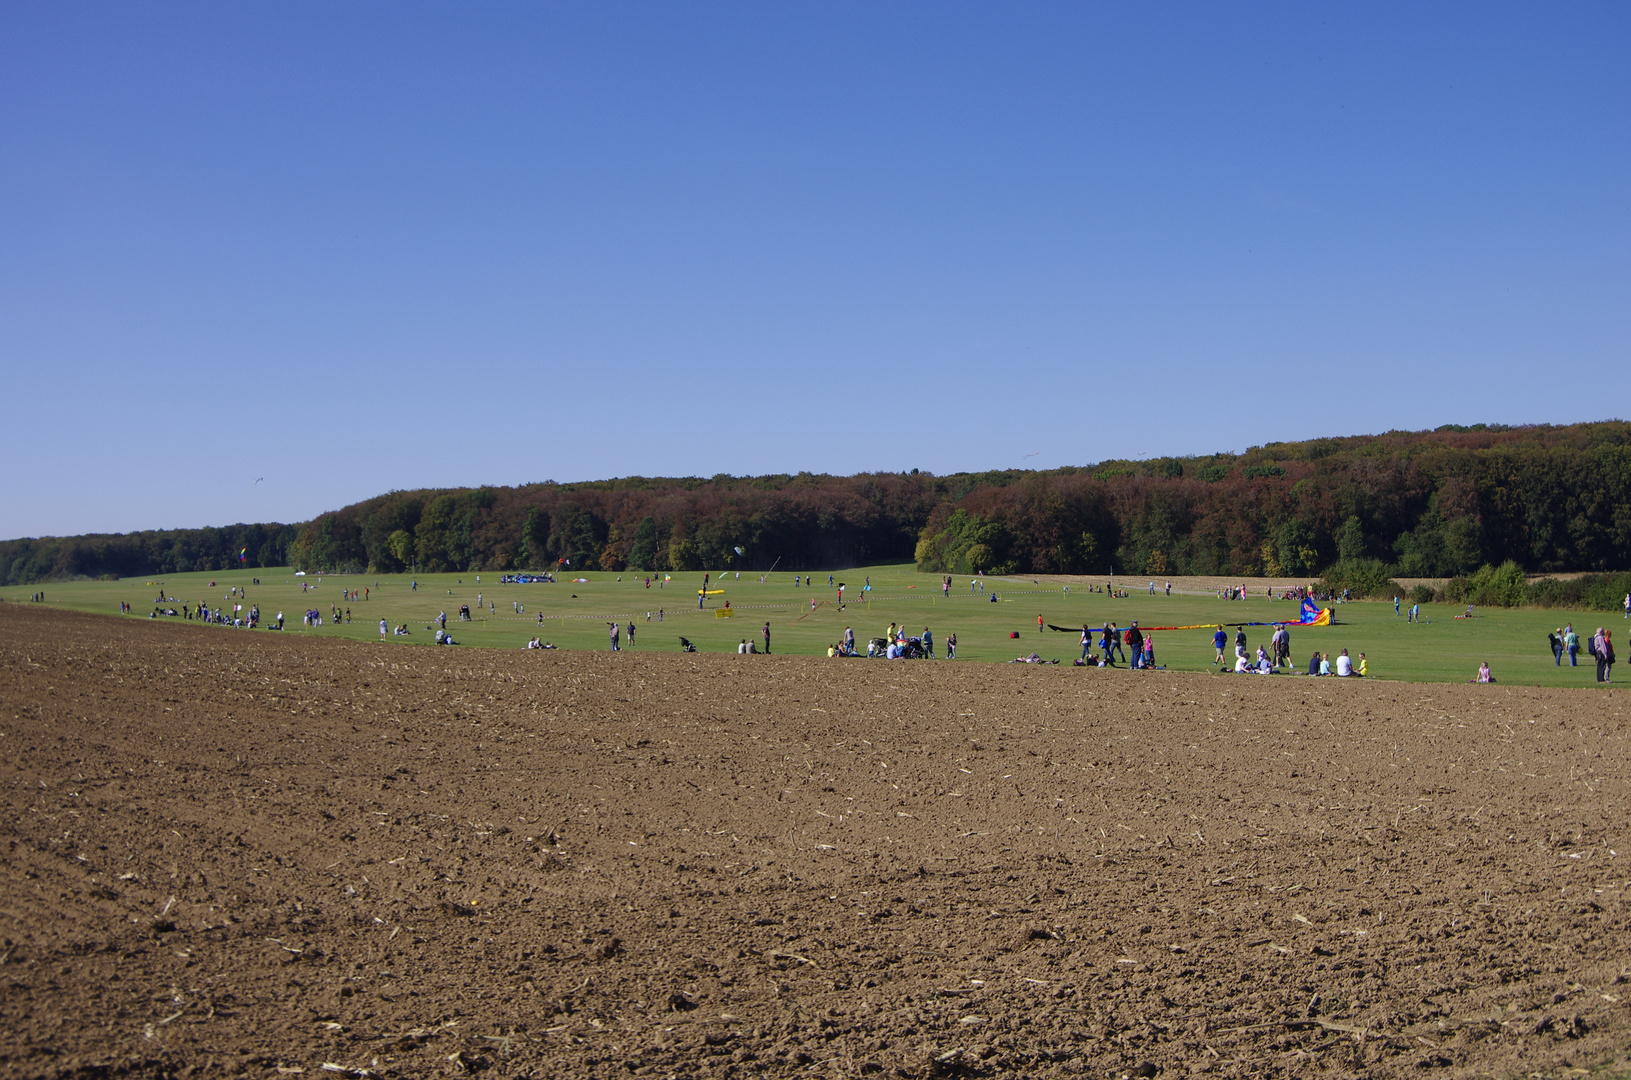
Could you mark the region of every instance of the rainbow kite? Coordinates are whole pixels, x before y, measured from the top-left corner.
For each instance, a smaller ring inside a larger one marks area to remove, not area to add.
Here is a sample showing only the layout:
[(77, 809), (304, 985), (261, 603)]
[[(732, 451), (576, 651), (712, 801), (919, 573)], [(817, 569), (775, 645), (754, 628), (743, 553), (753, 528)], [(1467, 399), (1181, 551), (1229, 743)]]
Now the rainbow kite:
[(239, 559), (240, 563), (246, 563), (247, 549), (245, 546), (240, 552)]

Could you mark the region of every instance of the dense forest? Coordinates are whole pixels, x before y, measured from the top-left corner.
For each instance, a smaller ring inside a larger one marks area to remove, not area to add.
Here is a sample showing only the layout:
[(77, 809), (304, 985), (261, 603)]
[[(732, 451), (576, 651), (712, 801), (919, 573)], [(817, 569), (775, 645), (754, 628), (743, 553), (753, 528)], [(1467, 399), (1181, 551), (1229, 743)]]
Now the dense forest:
[(1370, 563), (1396, 576), (1453, 576), (1508, 562), (1525, 572), (1631, 570), (1631, 424), (1614, 421), (1566, 426), (1447, 426), (1436, 430), (1265, 444), (1242, 453), (1116, 462), (1038, 472), (1014, 471), (938, 476), (921, 473), (647, 479), (393, 492), (325, 514), (299, 526), (243, 525), (215, 529), (0, 542), (0, 583), (15, 584), (61, 577), (142, 574), (232, 566), (246, 547), (248, 565), (377, 572), (570, 567), (580, 570), (743, 569), (813, 569), (912, 559), (926, 571), (1047, 572), (1317, 576), (1335, 564)]
[(0, 541), (0, 586), (55, 580), (156, 575), (197, 570), (219, 570), (242, 564), (252, 567), (288, 565), (288, 552), (301, 526), (270, 523), (115, 534)]

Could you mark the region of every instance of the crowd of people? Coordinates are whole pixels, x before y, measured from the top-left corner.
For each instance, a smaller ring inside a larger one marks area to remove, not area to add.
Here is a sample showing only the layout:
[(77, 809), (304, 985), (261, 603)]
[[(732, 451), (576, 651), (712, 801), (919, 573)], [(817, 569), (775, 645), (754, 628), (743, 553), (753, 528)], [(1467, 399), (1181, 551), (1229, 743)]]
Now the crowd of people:
[[(1357, 678), (1371, 674), (1365, 652), (1351, 657), (1348, 649), (1312, 652), (1305, 666), (1291, 660), (1291, 626), (1274, 626), (1266, 642), (1251, 647), (1244, 625), (1235, 630), (1232, 661), (1227, 658), (1230, 634), (1219, 624), (1213, 634), (1216, 670), (1241, 674), (1303, 674), (1314, 677)], [(1115, 667), (1122, 663), (1135, 670), (1158, 669), (1154, 636), (1134, 620), (1124, 630), (1113, 620), (1098, 628), (1082, 624), (1077, 666)], [(263, 626), (259, 605), (248, 602), (245, 588), (233, 585), (219, 602), (183, 603), (159, 588), (149, 618), (175, 617), (231, 627), (256, 628)], [(935, 658), (936, 638), (927, 626), (918, 634), (909, 633), (904, 624), (890, 623), (886, 632), (859, 647), (852, 626), (824, 650), (829, 658)], [(1582, 651), (1593, 662), (1598, 683), (1609, 684), (1617, 657), (1612, 631), (1604, 626), (1584, 635), (1568, 623), (1547, 633), (1547, 645), (1556, 666), (1579, 666)], [(326, 613), (316, 606), (303, 612), (300, 621), (308, 630), (352, 622), (352, 610), (332, 603)], [(1272, 599), (1329, 601), (1348, 599), (1346, 591), (1304, 586), (1280, 591), (1264, 590)], [(634, 620), (607, 623), (610, 648), (614, 651), (633, 646), (639, 629)], [(737, 651), (746, 654), (769, 654), (772, 625), (766, 620), (756, 636), (739, 638)], [(459, 644), (448, 630), (448, 612), (442, 611), (428, 625), (438, 646)], [(1422, 622), (1420, 603), (1405, 604), (1396, 596), (1393, 610), (1409, 623)], [(381, 640), (410, 636), (409, 625), (379, 620)], [(983, 600), (999, 601), (981, 574), (970, 578), (970, 589)], [(502, 583), (554, 582), (551, 574), (503, 575)], [(1085, 585), (1086, 592), (1124, 598), (1127, 590), (1107, 581), (1103, 586)], [(1497, 682), (1488, 662), (1481, 663), (1470, 682), (1483, 684)], [(1140, 593), (1171, 595), (1172, 584), (1149, 579)], [(371, 600), (371, 588), (342, 590), (345, 603)], [(1220, 588), (1219, 598), (1247, 599), (1246, 585)], [(956, 659), (957, 636), (949, 633), (943, 641), (945, 658)], [(669, 575), (645, 576), (644, 587), (661, 587), (672, 579)], [(457, 620), (473, 622), (472, 604), (458, 605)], [(535, 635), (522, 648), (558, 649)], [(949, 600), (954, 579), (942, 575), (938, 590)], [(281, 611), (265, 628), (282, 630), (285, 617)], [(1033, 652), (1009, 662), (1046, 662)], [(474, 610), (493, 606), (478, 592)], [(134, 614), (133, 605), (120, 601), (119, 613)], [(303, 591), (315, 591), (322, 582), (302, 582)], [(1049, 629), (1042, 615), (1037, 616), (1039, 634)], [(1626, 618), (1631, 621), (1630, 594), (1624, 602)], [(29, 600), (43, 603), (44, 592), (35, 592)], [(514, 602), (516, 614), (526, 614), (519, 600)], [(813, 580), (805, 576), (798, 586), (813, 586)], [(829, 575), (828, 587), (844, 588)], [(666, 613), (659, 609), (654, 613), (660, 622)]]
[(1356, 659), (1350, 656), (1348, 648), (1341, 648), (1334, 658), (1329, 652), (1313, 651), (1305, 670), (1300, 671), (1291, 659), (1290, 627), (1286, 625), (1277, 625), (1266, 644), (1260, 644), (1251, 653), (1245, 626), (1238, 626), (1234, 637), (1234, 659), (1232, 665), (1225, 659), (1225, 651), (1228, 646), (1228, 635), (1221, 623), (1215, 630), (1211, 639), (1215, 650), (1214, 663), (1222, 670), (1240, 674), (1305, 674), (1309, 676), (1362, 677), (1369, 675), (1368, 659), (1362, 651)]
[[(860, 657), (894, 659), (934, 659), (935, 640), (932, 630), (926, 626), (918, 636), (909, 634), (904, 624), (897, 624), (892, 621), (882, 636), (869, 639), (865, 652), (858, 651), (853, 627), (846, 627), (840, 639), (825, 650), (829, 658)], [(946, 659), (956, 659), (957, 636), (951, 633), (946, 640)], [(768, 653), (768, 624), (766, 624), (766, 637)]]

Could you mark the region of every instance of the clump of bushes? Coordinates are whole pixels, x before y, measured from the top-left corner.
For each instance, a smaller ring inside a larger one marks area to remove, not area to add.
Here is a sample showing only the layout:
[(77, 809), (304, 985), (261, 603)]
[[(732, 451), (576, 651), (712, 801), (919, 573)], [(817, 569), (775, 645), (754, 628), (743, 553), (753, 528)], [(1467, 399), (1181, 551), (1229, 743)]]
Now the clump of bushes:
[(1470, 575), (1458, 575), (1447, 582), (1444, 589), (1446, 599), (1454, 603), (1467, 603), (1489, 607), (1513, 607), (1523, 605), (1528, 599), (1529, 593), (1527, 577), (1515, 561), (1508, 560), (1496, 568), (1486, 564)]
[(1536, 606), (1614, 611), (1622, 609), (1625, 595), (1631, 591), (1631, 573), (1591, 574), (1567, 580), (1544, 578), (1528, 583), (1528, 602)]
[(1514, 562), (1509, 561), (1498, 567), (1484, 566), (1474, 573), (1449, 579), (1444, 588), (1444, 598), (1453, 602), (1495, 607), (1529, 606), (1613, 611), (1622, 609), (1625, 595), (1631, 591), (1631, 572), (1583, 575), (1572, 579), (1542, 578), (1531, 582)]
[(1369, 558), (1355, 558), (1342, 560), (1330, 566), (1323, 575), (1323, 584), (1329, 592), (1336, 594), (1347, 588), (1355, 599), (1374, 598), (1387, 598), (1404, 595), (1404, 590), (1393, 578), (1393, 567), (1381, 560)]

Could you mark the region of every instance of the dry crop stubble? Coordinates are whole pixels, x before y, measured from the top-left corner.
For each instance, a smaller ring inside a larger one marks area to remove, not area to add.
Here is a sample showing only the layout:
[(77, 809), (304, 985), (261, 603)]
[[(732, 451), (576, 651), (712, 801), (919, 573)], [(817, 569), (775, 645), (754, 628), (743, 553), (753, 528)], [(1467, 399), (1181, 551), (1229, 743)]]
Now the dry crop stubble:
[(1625, 948), (1627, 722), (1617, 697), (1593, 692), (1387, 683), (1287, 686), (1196, 675), (1008, 666), (841, 664), (810, 658), (416, 650), (226, 634), (10, 606), (0, 608), (0, 775), (8, 821), (0, 1064), (9, 1075), (283, 1074), (437, 1075), (483, 1067), (514, 1076), (958, 1075), (1285, 1074), (1528, 1073), (1610, 1059), (1631, 1033)]

